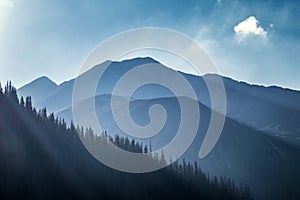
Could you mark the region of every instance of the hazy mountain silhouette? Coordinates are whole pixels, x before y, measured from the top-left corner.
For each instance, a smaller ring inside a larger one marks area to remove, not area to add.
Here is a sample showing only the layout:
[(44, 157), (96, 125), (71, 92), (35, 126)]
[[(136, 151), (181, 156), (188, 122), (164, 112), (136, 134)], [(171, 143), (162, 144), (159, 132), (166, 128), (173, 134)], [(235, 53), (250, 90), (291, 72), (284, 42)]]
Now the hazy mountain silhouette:
[[(300, 147), (300, 115), (300, 92), (288, 89), (284, 89), (276, 86), (268, 87), (247, 84), (243, 82), (239, 82), (226, 77), (222, 77), (226, 91), (227, 103), (227, 116), (232, 119), (246, 125), (271, 135), (296, 146)], [(18, 90), (19, 94), (24, 95), (31, 95), (35, 99), (39, 99), (34, 105), (41, 108), (45, 106), (51, 111), (57, 113), (62, 110), (66, 109), (72, 105), (72, 96), (74, 79), (63, 83), (53, 90), (53, 88), (44, 87), (41, 85), (38, 87), (39, 91), (47, 92), (47, 98), (43, 99), (37, 94), (29, 91), (35, 91), (35, 81), (26, 85)], [(144, 58), (137, 58), (118, 62), (106, 61), (111, 63), (99, 83), (96, 95), (111, 94), (116, 83), (123, 74), (139, 65), (150, 63), (159, 63), (153, 59), (148, 57)], [(217, 75), (213, 74), (208, 74), (201, 77), (179, 72), (190, 82), (199, 100), (204, 105), (210, 108), (210, 96), (204, 79), (213, 85)], [(147, 99), (167, 97), (173, 96), (173, 94), (167, 91), (165, 88), (150, 84), (144, 87), (131, 98), (136, 99)], [(97, 65), (80, 76), (88, 80), (98, 75), (105, 63)], [(170, 75), (170, 79), (175, 71), (161, 64), (161, 70), (166, 70)], [(140, 74), (138, 76), (142, 78), (148, 74)], [(28, 92), (23, 92), (26, 87)]]
[[(297, 173), (300, 153), (299, 149), (300, 145), (300, 92), (274, 86), (270, 87), (258, 86), (236, 81), (226, 77), (222, 77), (226, 91), (227, 101), (227, 110), (225, 126), (220, 139), (213, 151), (204, 159), (199, 161), (204, 170), (214, 175), (226, 174), (241, 183), (248, 184), (257, 198), (264, 199), (268, 198), (275, 199), (285, 198), (288, 193), (292, 197), (299, 196), (300, 177)], [(151, 104), (161, 104), (167, 109), (168, 115), (167, 123), (163, 129), (156, 137), (152, 138), (152, 144), (157, 148), (167, 143), (174, 135), (179, 122), (179, 106), (175, 96), (164, 88), (149, 84), (135, 93), (130, 102), (130, 111), (133, 118), (138, 124), (143, 125), (149, 124), (148, 110)], [(111, 112), (110, 101), (113, 88), (121, 76), (129, 70), (139, 65), (149, 63), (159, 63), (151, 58), (137, 58), (120, 62), (112, 62), (109, 67), (103, 75), (96, 92), (96, 111), (101, 125), (110, 133), (124, 135), (114, 122)], [(186, 153), (185, 157), (190, 160), (198, 159), (198, 152), (206, 130), (211, 113), (210, 104), (210, 98), (205, 80), (213, 85), (218, 75), (210, 74), (200, 77), (179, 72), (189, 81), (197, 95), (201, 113), (200, 129), (194, 143)], [(58, 86), (47, 98), (39, 102), (40, 107), (45, 106), (70, 122), (72, 118), (72, 94), (74, 79), (73, 79)], [(88, 79), (97, 75), (103, 64), (99, 64), (81, 75)], [(91, 125), (89, 120), (91, 112), (90, 108), (83, 108), (81, 125)], [(172, 78), (172, 73), (177, 73), (173, 70), (161, 65), (162, 70), (166, 70)], [(148, 74), (137, 74), (141, 79)], [(86, 99), (81, 103), (84, 104), (91, 99)], [(217, 89), (215, 95), (219, 95)]]

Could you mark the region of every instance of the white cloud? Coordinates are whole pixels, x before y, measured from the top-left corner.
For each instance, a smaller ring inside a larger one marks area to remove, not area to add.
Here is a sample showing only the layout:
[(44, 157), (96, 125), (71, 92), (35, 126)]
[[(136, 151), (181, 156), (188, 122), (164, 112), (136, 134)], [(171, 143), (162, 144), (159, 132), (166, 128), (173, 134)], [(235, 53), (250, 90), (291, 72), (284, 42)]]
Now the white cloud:
[(11, 0), (0, 0), (0, 7), (2, 7), (13, 8), (14, 6), (14, 2)]
[(235, 32), (239, 43), (243, 40), (249, 36), (254, 35), (259, 36), (266, 39), (268, 32), (265, 30), (260, 26), (257, 25), (259, 25), (259, 21), (253, 16), (250, 16), (250, 17), (236, 25), (234, 28), (234, 30)]

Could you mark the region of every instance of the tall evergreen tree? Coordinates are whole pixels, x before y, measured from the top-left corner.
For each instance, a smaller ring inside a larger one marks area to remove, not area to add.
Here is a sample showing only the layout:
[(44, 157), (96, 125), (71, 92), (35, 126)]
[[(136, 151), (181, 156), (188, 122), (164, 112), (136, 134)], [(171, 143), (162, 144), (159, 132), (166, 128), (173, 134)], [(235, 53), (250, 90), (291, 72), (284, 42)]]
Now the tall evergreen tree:
[(27, 96), (26, 99), (25, 106), (26, 110), (31, 112), (32, 110), (32, 105), (31, 96)]
[(25, 107), (25, 104), (23, 96), (21, 96), (20, 101), (20, 105), (23, 107)]
[(148, 148), (146, 144), (144, 148), (144, 153), (147, 154), (148, 152)]

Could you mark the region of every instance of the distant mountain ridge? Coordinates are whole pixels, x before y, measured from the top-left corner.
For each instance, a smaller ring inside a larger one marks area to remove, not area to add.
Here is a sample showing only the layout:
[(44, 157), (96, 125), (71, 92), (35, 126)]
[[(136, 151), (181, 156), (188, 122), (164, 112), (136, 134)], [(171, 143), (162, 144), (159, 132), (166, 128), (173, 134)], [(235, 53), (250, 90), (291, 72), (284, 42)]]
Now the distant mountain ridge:
[[(238, 122), (262, 131), (287, 142), (300, 147), (300, 114), (300, 92), (293, 90), (280, 88), (275, 86), (267, 87), (248, 84), (244, 82), (239, 82), (227, 77), (221, 77), (224, 83), (227, 99), (227, 116), (232, 119)], [(51, 84), (49, 88), (46, 84), (35, 84), (40, 80), (38, 79), (24, 86), (18, 90), (18, 94), (25, 96), (29, 95), (33, 96), (35, 106), (40, 108), (46, 106), (49, 111), (57, 113), (69, 108), (72, 104), (72, 97), (73, 87), (75, 79), (67, 81), (58, 86)], [(145, 58), (136, 58), (119, 62), (105, 61), (111, 63), (106, 71), (100, 81), (95, 95), (111, 94), (116, 83), (123, 74), (138, 65), (151, 63), (160, 64), (162, 70), (166, 70), (172, 78), (172, 74), (177, 72), (161, 64), (152, 58), (147, 57)], [(208, 74), (201, 77), (180, 72), (190, 83), (197, 95), (199, 102), (210, 108), (210, 96), (204, 78), (208, 82), (213, 85), (216, 77), (221, 75), (212, 74)], [(154, 85), (146, 85), (141, 91), (136, 93), (133, 99), (156, 99), (174, 96), (171, 93), (167, 92), (165, 88)], [(79, 77), (92, 78), (98, 75), (103, 65), (108, 63), (103, 63), (97, 65), (84, 73)], [(146, 74), (138, 74), (139, 77), (143, 78)], [(218, 88), (215, 88), (216, 94), (218, 96)]]
[[(38, 107), (42, 107), (46, 105), (50, 111), (56, 112), (71, 105), (71, 101), (73, 86), (75, 79), (73, 79), (66, 81), (59, 85), (56, 84), (47, 77), (43, 76), (25, 85), (18, 89), (19, 96), (25, 96), (30, 95), (35, 98), (35, 105)], [(300, 92), (292, 89), (277, 87), (279, 86), (264, 86), (249, 84), (245, 82), (237, 81), (231, 78), (221, 76), (227, 89), (235, 90), (233, 92), (244, 93), (253, 96), (261, 97), (276, 104), (284, 104), (284, 106), (299, 110), (300, 112)], [(111, 94), (113, 84), (117, 81), (109, 79), (115, 79), (129, 70), (135, 67), (135, 66), (150, 63), (158, 63), (172, 74), (176, 71), (161, 64), (157, 61), (149, 57), (144, 58), (137, 58), (121, 61), (107, 61), (96, 66), (80, 75), (81, 76), (90, 76), (93, 74), (97, 74), (97, 72), (105, 63), (110, 62), (109, 73), (103, 77), (105, 84), (101, 85), (97, 90), (96, 95), (107, 94)], [(189, 80), (193, 86), (198, 84), (196, 93), (205, 88), (205, 84), (200, 76), (179, 72)], [(165, 91), (158, 90), (156, 88), (155, 92), (151, 91), (152, 96), (140, 97), (136, 97), (143, 99), (165, 97)], [(215, 76), (220, 76), (216, 74), (207, 74), (202, 77), (213, 80)], [(198, 95), (202, 102), (209, 104), (205, 96), (205, 99)], [(62, 105), (61, 100), (65, 98), (69, 99)], [(58, 96), (60, 96), (60, 102), (55, 102)], [(287, 98), (286, 94), (293, 98)]]

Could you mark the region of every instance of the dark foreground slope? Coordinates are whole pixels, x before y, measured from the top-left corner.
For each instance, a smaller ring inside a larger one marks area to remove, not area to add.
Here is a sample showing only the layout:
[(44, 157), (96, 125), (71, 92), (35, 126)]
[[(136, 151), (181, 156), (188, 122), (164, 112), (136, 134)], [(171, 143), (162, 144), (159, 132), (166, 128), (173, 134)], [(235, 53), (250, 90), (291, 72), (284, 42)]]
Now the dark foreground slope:
[[(236, 182), (248, 185), (253, 196), (258, 199), (299, 199), (300, 195), (300, 176), (298, 172), (300, 164), (300, 149), (277, 138), (236, 121), (226, 117), (224, 127), (221, 135), (217, 143), (211, 152), (203, 159), (199, 159), (199, 150), (207, 131), (211, 115), (213, 111), (199, 102), (200, 116), (199, 129), (193, 143), (183, 156), (187, 161), (198, 161), (202, 169), (211, 175), (218, 176), (225, 175), (231, 178)], [(130, 112), (133, 120), (140, 125), (145, 125), (149, 123), (150, 119), (148, 114), (151, 106), (159, 104), (164, 107), (168, 117), (162, 130), (156, 135), (151, 138), (152, 148), (157, 149), (167, 144), (176, 135), (180, 119), (180, 107), (177, 99), (182, 99), (185, 97), (169, 98), (163, 98), (144, 100), (136, 100), (130, 101)], [(95, 98), (96, 111), (101, 127), (109, 133), (119, 134), (123, 136), (127, 134), (119, 128), (114, 119), (124, 120), (127, 111), (123, 103), (115, 109), (117, 114), (114, 118), (111, 111), (111, 95), (100, 95)], [(90, 123), (92, 108), (86, 106), (91, 99), (82, 102), (77, 106), (81, 111), (80, 124), (88, 126), (97, 127), (97, 124)], [(69, 108), (58, 114), (69, 121), (72, 119), (72, 108)], [(144, 144), (149, 144), (149, 138), (141, 140)], [(125, 102), (119, 96), (119, 102)]]
[(25, 105), (19, 104), (14, 90), (10, 88), (7, 94), (0, 93), (0, 199), (7, 199), (176, 199), (250, 199), (249, 192), (243, 188), (239, 190), (232, 181), (223, 178), (210, 180), (197, 166), (185, 163), (172, 165), (171, 168), (145, 174), (131, 174), (119, 172), (102, 165), (89, 154), (83, 146), (74, 126), (67, 127), (65, 121), (55, 119), (53, 114), (47, 115), (46, 109), (37, 113), (31, 106), (30, 99), (26, 99)]

